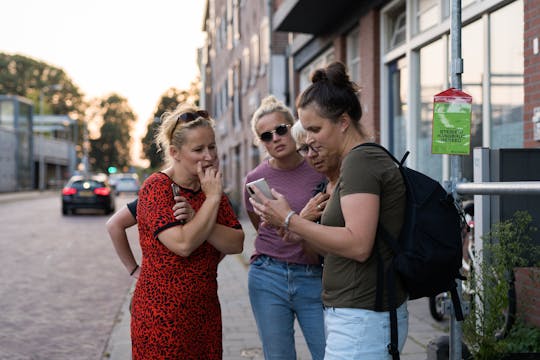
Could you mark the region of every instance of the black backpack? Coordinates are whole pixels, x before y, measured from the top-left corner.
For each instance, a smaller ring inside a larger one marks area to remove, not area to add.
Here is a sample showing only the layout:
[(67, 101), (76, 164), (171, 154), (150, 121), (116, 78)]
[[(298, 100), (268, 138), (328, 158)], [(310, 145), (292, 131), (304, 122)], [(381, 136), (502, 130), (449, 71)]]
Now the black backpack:
[(406, 167), (404, 163), (410, 152), (406, 152), (400, 162), (383, 146), (373, 143), (364, 143), (354, 149), (358, 149), (364, 146), (378, 147), (387, 153), (397, 165), (403, 178), (406, 190), (405, 220), (397, 240), (389, 234), (380, 223), (377, 229), (377, 238), (384, 238), (391, 248), (394, 254), (391, 265), (385, 274), (379, 248), (375, 246), (374, 253), (378, 260), (378, 271), (376, 299), (376, 309), (382, 309), (383, 284), (386, 277), (388, 299), (390, 307), (391, 339), (388, 349), (394, 360), (399, 358), (397, 328), (397, 319), (395, 295), (395, 285), (394, 272), (400, 277), (409, 295), (409, 300), (433, 296), (450, 290), (456, 319), (463, 320), (463, 315), (457, 291), (456, 279), (464, 279), (460, 273), (462, 262), (461, 213), (453, 197), (437, 181), (422, 173)]

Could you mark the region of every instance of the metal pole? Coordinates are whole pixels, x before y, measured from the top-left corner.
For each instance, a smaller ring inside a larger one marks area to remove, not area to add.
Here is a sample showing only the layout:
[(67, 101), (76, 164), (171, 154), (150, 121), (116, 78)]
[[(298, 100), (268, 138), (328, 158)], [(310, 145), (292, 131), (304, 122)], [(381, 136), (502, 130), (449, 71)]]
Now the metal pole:
[[(451, 5), (451, 29), (450, 33), (451, 43), (451, 86), (459, 90), (463, 89), (461, 75), (463, 72), (463, 60), (461, 57), (461, 0), (452, 0)], [(451, 313), (450, 332), (450, 337), (449, 352), (450, 360), (460, 360), (462, 357), (462, 324), (455, 319), (455, 311)], [(461, 172), (461, 157), (456, 155), (451, 155), (450, 161), (450, 180), (452, 193), (457, 198), (456, 186), (462, 177)], [(457, 279), (457, 293), (461, 297), (462, 289), (461, 280)]]
[[(41, 191), (45, 190), (45, 178), (46, 174), (45, 169), (44, 148), (44, 143), (41, 135), (39, 135), (39, 142), (40, 146), (38, 148), (39, 159), (38, 172), (38, 189)], [(40, 121), (43, 122), (44, 111), (43, 106), (44, 108), (44, 93), (45, 87), (40, 90), (39, 96), (40, 108), (39, 113), (40, 117)]]

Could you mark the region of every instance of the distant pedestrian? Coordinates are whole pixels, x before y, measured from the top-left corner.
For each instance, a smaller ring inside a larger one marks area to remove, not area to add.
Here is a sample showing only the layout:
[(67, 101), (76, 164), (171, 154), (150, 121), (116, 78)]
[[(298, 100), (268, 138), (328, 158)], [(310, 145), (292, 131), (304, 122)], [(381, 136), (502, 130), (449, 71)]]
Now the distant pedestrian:
[[(257, 236), (248, 275), (248, 284), (250, 300), (263, 348), (265, 360), (282, 359), (296, 359), (294, 335), (294, 320), (297, 319), (313, 359), (318, 360), (323, 359), (325, 346), (323, 313), (321, 297), (321, 281), (322, 269), (320, 256), (313, 252), (306, 252), (301, 242), (288, 242), (283, 239), (283, 233), (270, 226), (262, 225), (259, 216), (254, 213), (252, 205), (248, 200), (249, 194), (245, 190), (244, 197), (248, 215), (257, 232)], [(246, 183), (261, 178), (265, 178), (269, 186), (283, 193), (289, 200), (295, 210), (299, 212), (312, 196), (312, 191), (325, 177), (315, 171), (296, 150), (296, 144), (289, 131), (295, 121), (290, 110), (272, 95), (264, 99), (252, 118), (252, 128), (257, 140), (262, 142), (268, 153), (269, 157), (246, 175)]]
[[(277, 199), (269, 199), (255, 189), (256, 195), (262, 199), (261, 204), (251, 199), (255, 212), (261, 216), (266, 224), (286, 228), (302, 237), (309, 243), (325, 252), (323, 283), (323, 300), (325, 307), (326, 346), (325, 360), (384, 359), (392, 358), (387, 347), (390, 342), (389, 304), (383, 300), (379, 309), (376, 305), (377, 267), (387, 268), (392, 258), (391, 250), (382, 237), (377, 236), (377, 229), (379, 224), (396, 238), (403, 224), (405, 205), (405, 189), (400, 172), (391, 159), (380, 149), (371, 146), (353, 151), (354, 146), (373, 141), (360, 125), (361, 107), (357, 95), (357, 86), (350, 80), (342, 63), (336, 62), (325, 68), (316, 70), (312, 77), (312, 83), (298, 98), (297, 107), (300, 120), (307, 133), (306, 143), (315, 149), (323, 148), (328, 151), (328, 156), (338, 156), (341, 162), (340, 176), (334, 191), (327, 204), (319, 224), (304, 219), (295, 213), (296, 209), (288, 204), (288, 196), (277, 189), (273, 194)], [(396, 274), (397, 282), (396, 296), (399, 340), (398, 349), (402, 351), (408, 331), (407, 293)]]
[[(206, 112), (187, 105), (180, 105), (173, 113), (164, 113), (162, 124), (159, 129), (157, 140), (168, 157), (169, 167), (148, 177), (140, 190), (137, 208), (137, 218), (142, 256), (142, 263), (132, 302), (131, 325), (132, 355), (134, 359), (222, 359), (222, 330), (220, 306), (217, 293), (217, 266), (223, 255), (242, 252), (244, 234), (226, 196), (223, 192), (212, 120)], [(181, 196), (185, 197), (195, 212), (195, 216), (185, 224), (175, 218), (173, 211), (174, 202), (173, 187), (177, 187)]]

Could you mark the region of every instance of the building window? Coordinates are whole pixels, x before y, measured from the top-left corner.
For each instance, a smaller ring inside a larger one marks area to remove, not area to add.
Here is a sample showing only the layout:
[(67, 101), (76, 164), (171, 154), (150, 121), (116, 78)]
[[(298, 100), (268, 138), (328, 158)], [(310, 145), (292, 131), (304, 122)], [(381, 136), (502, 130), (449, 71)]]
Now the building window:
[(433, 106), (433, 96), (445, 89), (447, 82), (447, 69), (446, 65), (447, 53), (442, 39), (440, 39), (420, 49), (420, 99), (420, 118), (416, 128), (417, 146), (416, 153), (417, 157), (418, 169), (423, 172), (436, 179), (441, 179), (442, 173), (442, 156), (431, 153)]
[(232, 22), (233, 32), (234, 42), (235, 46), (240, 40), (240, 23), (239, 25), (240, 19), (240, 9), (239, 0), (233, 0), (233, 17)]
[(250, 52), (249, 48), (245, 48), (243, 51), (242, 58), (242, 93), (246, 92), (248, 88), (250, 80)]
[(389, 102), (390, 106), (389, 119), (389, 142), (388, 147), (391, 152), (398, 155), (405, 154), (407, 147), (406, 141), (407, 137), (406, 135), (408, 100), (408, 78), (409, 80), (406, 58), (401, 58), (388, 65), (389, 69), (389, 78), (390, 82), (389, 93), (390, 97)]
[(491, 50), (490, 57), (491, 115), (492, 148), (523, 147), (523, 133), (524, 67), (523, 40), (524, 36), (523, 1), (517, 1), (492, 13), (490, 17), (490, 28)]
[(300, 87), (299, 91), (301, 92), (307, 88), (311, 82), (311, 74), (317, 69), (324, 67), (334, 61), (334, 49), (330, 48), (322, 54), (316, 58), (314, 60), (301, 70), (300, 75), (299, 83)]
[(346, 41), (347, 47), (347, 64), (350, 76), (353, 81), (358, 84), (360, 83), (360, 43), (359, 30), (355, 29), (347, 35)]
[(254, 84), (257, 78), (258, 72), (259, 74), (260, 55), (259, 40), (259, 36), (258, 34), (254, 34), (251, 39), (251, 66), (250, 85)]
[(406, 5), (407, 4), (403, 3), (395, 8), (390, 10), (386, 13), (387, 27), (387, 38), (388, 50), (393, 49), (405, 43), (406, 39)]
[(440, 22), (440, 7), (439, 0), (416, 0), (415, 3), (416, 16), (415, 33), (422, 32), (432, 27)]
[(270, 51), (269, 36), (270, 38), (269, 22), (266, 16), (261, 23), (260, 28), (260, 49), (261, 55), (260, 53), (261, 58), (260, 65), (260, 75), (264, 75), (270, 60)]

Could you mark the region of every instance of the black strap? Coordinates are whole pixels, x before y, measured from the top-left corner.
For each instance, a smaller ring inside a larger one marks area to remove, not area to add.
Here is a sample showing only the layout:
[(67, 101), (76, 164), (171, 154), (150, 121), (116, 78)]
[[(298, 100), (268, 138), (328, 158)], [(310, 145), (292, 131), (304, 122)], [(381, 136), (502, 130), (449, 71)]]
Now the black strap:
[(452, 302), (454, 310), (454, 314), (457, 321), (463, 321), (464, 317), (463, 312), (461, 307), (461, 303), (458, 292), (457, 291), (457, 287), (455, 286), (450, 289), (450, 290)]
[(388, 281), (387, 286), (389, 305), (391, 309), (389, 312), (390, 322), (390, 331), (391, 335), (390, 344), (388, 344), (388, 351), (393, 360), (399, 360), (400, 358), (398, 346), (398, 327), (397, 320), (396, 287), (395, 274), (391, 265), (387, 272), (387, 277)]
[(379, 236), (379, 229), (378, 227), (377, 236), (375, 242), (375, 253), (377, 265), (377, 273), (375, 307), (375, 311), (381, 312), (383, 308), (383, 294), (384, 274), (384, 266), (381, 255), (379, 249), (379, 244), (377, 239), (381, 238)]

